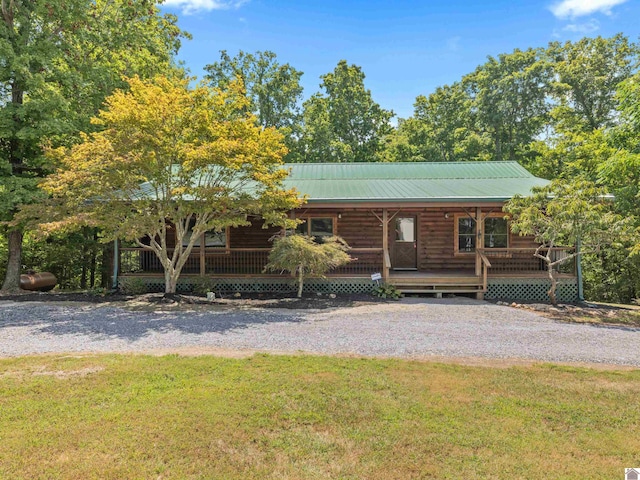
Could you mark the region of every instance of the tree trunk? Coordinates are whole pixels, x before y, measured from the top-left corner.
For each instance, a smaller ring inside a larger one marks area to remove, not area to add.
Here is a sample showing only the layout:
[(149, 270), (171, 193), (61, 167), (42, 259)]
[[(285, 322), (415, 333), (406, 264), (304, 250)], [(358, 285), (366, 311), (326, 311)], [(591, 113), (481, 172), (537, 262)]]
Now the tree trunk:
[(176, 294), (177, 282), (178, 276), (175, 271), (171, 273), (169, 270), (165, 270), (165, 294)]
[(302, 296), (303, 289), (304, 275), (304, 268), (301, 266), (299, 266), (298, 271), (298, 285), (297, 298), (301, 298)]
[(88, 271), (86, 263), (86, 257), (87, 256), (83, 255), (83, 262), (81, 272), (81, 274), (80, 289), (85, 290), (87, 287), (87, 277)]
[(550, 300), (553, 305), (557, 305), (556, 291), (557, 285), (557, 281), (553, 273), (553, 267), (551, 263), (548, 263), (548, 274), (551, 284), (548, 294), (550, 298)]
[(93, 248), (92, 251), (91, 255), (90, 268), (90, 288), (95, 288), (96, 271), (97, 265), (97, 253), (95, 248)]
[[(23, 231), (17, 230), (8, 230), (8, 257), (7, 268), (2, 289), (6, 291), (19, 290), (20, 286), (20, 279), (22, 258)], [(20, 145), (18, 140), (14, 134), (9, 139), (9, 161), (11, 168), (11, 175), (14, 176), (22, 174), (24, 165), (20, 153)], [(24, 94), (23, 89), (17, 80), (13, 80), (11, 84), (12, 105), (14, 108), (14, 113), (18, 111), (18, 106), (23, 104), (23, 98)], [(13, 115), (14, 131), (18, 131), (22, 121), (17, 113)], [(15, 213), (15, 205), (12, 213)]]
[(5, 278), (2, 288), (2, 290), (9, 291), (19, 290), (20, 286), (21, 262), (22, 248), (23, 234), (21, 230), (10, 230), (7, 235), (8, 239), (8, 260)]

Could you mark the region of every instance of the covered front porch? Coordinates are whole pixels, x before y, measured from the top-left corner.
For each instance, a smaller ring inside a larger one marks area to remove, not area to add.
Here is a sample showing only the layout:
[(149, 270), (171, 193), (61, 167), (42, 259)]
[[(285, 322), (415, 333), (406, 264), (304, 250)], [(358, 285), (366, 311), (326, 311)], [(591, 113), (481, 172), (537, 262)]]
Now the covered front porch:
[[(536, 248), (531, 238), (515, 236), (496, 227), (499, 222), (491, 221), (492, 232), (488, 234), (485, 219), (503, 217), (497, 204), (477, 207), (453, 205), (425, 206), (391, 206), (387, 208), (356, 207), (342, 208), (310, 208), (292, 213), (304, 221), (310, 234), (314, 233), (313, 228), (325, 228), (328, 234), (337, 234), (344, 238), (351, 247), (352, 262), (329, 273), (328, 278), (336, 283), (342, 283), (352, 280), (362, 285), (372, 285), (371, 275), (379, 273), (383, 282), (395, 285), (404, 293), (428, 293), (437, 295), (463, 293), (483, 297), (492, 278), (544, 279), (547, 275), (545, 262), (533, 256)], [(278, 231), (263, 229), (260, 221), (251, 226), (228, 231), (223, 246), (208, 246), (204, 238), (193, 250), (181, 274), (185, 280), (201, 277), (247, 284), (253, 282), (276, 284), (288, 274), (264, 272), (270, 250), (269, 238)], [(115, 259), (115, 276), (157, 277), (164, 271), (152, 250), (144, 248), (119, 247)], [(562, 264), (561, 276), (576, 278), (575, 262)], [(554, 259), (571, 253), (572, 248), (555, 248), (552, 253)]]

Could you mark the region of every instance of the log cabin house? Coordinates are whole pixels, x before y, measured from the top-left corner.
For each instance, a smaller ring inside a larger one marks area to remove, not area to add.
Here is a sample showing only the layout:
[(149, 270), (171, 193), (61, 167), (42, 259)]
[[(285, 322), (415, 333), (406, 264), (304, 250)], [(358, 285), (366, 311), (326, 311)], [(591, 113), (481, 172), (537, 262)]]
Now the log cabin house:
[[(532, 255), (537, 246), (531, 237), (521, 237), (510, 232), (509, 222), (502, 210), (504, 203), (516, 194), (527, 195), (532, 187), (545, 185), (547, 181), (534, 176), (516, 162), (458, 162), (454, 163), (370, 163), (288, 164), (291, 173), (284, 184), (308, 196), (308, 202), (290, 215), (303, 221), (298, 228), (298, 232), (317, 237), (339, 235), (351, 246), (352, 263), (330, 273), (327, 278), (308, 281), (304, 288), (311, 292), (361, 293), (370, 292), (374, 283), (371, 275), (379, 273), (384, 282), (395, 285), (404, 293), (457, 294), (473, 294), (479, 298), (539, 301), (547, 301), (548, 282), (544, 264)], [(283, 292), (292, 289), (290, 276), (265, 273), (271, 237), (279, 231), (274, 228), (262, 229), (262, 220), (255, 218), (250, 226), (205, 234), (197, 243), (181, 277), (178, 288), (188, 289), (197, 277), (211, 278), (220, 292)], [(150, 288), (161, 290), (163, 286), (162, 268), (153, 253), (140, 248), (119, 248), (116, 257), (114, 278), (133, 276), (144, 279)], [(578, 296), (579, 280), (575, 261), (562, 265), (558, 295), (560, 301), (575, 301)], [(565, 255), (572, 247), (554, 249), (554, 256)]]

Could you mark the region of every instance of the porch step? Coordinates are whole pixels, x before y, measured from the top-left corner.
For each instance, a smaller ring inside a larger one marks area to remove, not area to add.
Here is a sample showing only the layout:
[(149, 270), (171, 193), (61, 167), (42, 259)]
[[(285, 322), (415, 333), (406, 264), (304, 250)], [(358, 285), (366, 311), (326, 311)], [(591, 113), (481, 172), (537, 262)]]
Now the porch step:
[(440, 289), (418, 288), (399, 288), (398, 290), (402, 293), (406, 293), (425, 294), (429, 293), (440, 294), (470, 293), (475, 293), (482, 292), (482, 286), (474, 289), (469, 288), (453, 289)]
[(483, 292), (483, 285), (477, 283), (478, 282), (471, 284), (452, 283), (446, 284), (408, 284), (396, 285), (397, 289), (404, 294), (410, 293), (413, 294), (435, 294), (440, 297), (442, 294), (471, 293), (476, 293)]
[(453, 287), (476, 286), (481, 284), (481, 280), (474, 276), (475, 277), (443, 278), (426, 277), (422, 278), (418, 277), (414, 278), (406, 278), (390, 277), (389, 282), (399, 287), (404, 286), (412, 287), (410, 286), (445, 287)]

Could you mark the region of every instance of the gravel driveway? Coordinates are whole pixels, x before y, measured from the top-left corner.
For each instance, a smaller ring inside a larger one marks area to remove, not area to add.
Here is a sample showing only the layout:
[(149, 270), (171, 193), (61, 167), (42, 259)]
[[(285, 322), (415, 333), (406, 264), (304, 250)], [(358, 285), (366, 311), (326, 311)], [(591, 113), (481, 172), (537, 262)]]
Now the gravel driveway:
[(52, 352), (123, 352), (199, 348), (285, 352), (301, 352), (414, 358), (434, 356), (500, 358), (612, 364), (640, 366), (640, 329), (555, 322), (532, 312), (464, 298), (446, 299), (407, 298), (397, 303), (364, 305), (326, 310), (241, 309), (212, 306), (193, 310), (133, 311), (111, 305), (87, 305), (0, 301), (0, 353), (2, 357)]

